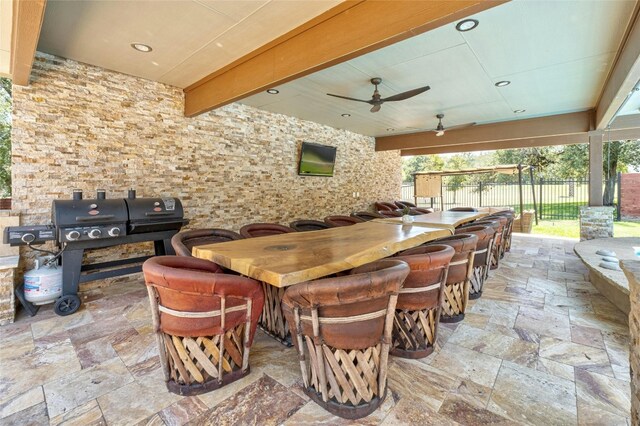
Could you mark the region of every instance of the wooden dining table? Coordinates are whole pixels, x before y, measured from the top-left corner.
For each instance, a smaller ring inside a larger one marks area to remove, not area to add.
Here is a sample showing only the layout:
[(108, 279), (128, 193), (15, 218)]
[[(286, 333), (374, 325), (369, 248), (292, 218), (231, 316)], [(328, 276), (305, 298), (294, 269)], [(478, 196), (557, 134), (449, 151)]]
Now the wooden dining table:
[[(413, 220), (413, 225), (448, 229), (453, 233), (456, 227), (465, 223), (471, 222), (489, 215), (489, 212), (471, 212), (449, 211), (439, 211), (437, 212), (412, 216)], [(402, 217), (394, 217), (392, 218), (384, 218), (374, 219), (374, 222), (389, 224), (402, 224)]]
[(288, 233), (199, 246), (193, 247), (193, 256), (210, 260), (226, 268), (262, 282), (265, 295), (265, 304), (261, 321), (261, 327), (283, 342), (287, 342), (288, 328), (281, 309), (280, 302), (287, 286), (324, 277), (390, 256), (400, 251), (443, 237), (451, 235), (450, 231), (441, 227), (413, 226), (400, 223), (395, 224), (381, 223), (370, 221), (349, 226), (332, 228), (324, 230)]

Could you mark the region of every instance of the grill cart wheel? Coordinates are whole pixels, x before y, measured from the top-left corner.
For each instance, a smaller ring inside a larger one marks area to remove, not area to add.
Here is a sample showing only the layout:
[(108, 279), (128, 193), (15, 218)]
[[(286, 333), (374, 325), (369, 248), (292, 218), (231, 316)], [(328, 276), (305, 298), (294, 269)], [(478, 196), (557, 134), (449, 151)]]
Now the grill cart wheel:
[(81, 302), (78, 296), (74, 295), (66, 295), (59, 298), (56, 302), (54, 307), (54, 311), (57, 315), (64, 316), (69, 315), (74, 313), (80, 308)]

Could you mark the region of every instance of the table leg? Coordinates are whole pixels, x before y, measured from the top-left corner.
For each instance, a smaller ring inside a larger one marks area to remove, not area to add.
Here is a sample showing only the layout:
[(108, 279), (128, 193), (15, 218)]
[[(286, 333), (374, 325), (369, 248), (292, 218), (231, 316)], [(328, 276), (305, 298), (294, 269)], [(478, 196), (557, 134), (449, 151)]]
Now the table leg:
[(261, 318), (259, 322), (260, 328), (268, 334), (288, 347), (292, 347), (291, 336), (288, 324), (284, 316), (281, 303), (285, 290), (284, 288), (279, 288), (263, 282), (262, 284), (265, 300)]

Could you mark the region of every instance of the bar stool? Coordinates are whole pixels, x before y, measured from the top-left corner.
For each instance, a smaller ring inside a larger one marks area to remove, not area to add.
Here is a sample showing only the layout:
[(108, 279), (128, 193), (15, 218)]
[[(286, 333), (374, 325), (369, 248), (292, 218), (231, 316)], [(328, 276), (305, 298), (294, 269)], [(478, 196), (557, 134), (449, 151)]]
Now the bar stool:
[(364, 222), (365, 221), (357, 217), (337, 215), (329, 216), (324, 218), (324, 222), (330, 226), (333, 227), (349, 226)]
[(411, 271), (400, 291), (396, 307), (393, 334), (393, 347), (391, 354), (399, 357), (416, 359), (425, 357), (433, 352), (437, 334), (444, 288), (446, 281), (450, 262), (455, 253), (454, 249), (447, 245), (430, 245), (412, 249), (411, 254), (405, 256), (403, 252), (393, 259), (405, 261), (409, 266)]
[(491, 226), (479, 225), (474, 225), (461, 228), (455, 230), (455, 234), (472, 234), (478, 237), (477, 245), (474, 256), (473, 267), (473, 273), (470, 280), (469, 299), (476, 299), (481, 296), (484, 283), (486, 281), (490, 267), (492, 247), (495, 237), (495, 231)]
[(384, 218), (386, 217), (378, 213), (365, 211), (359, 211), (361, 212), (357, 212), (351, 213), (351, 216), (354, 217), (358, 218), (364, 221), (368, 221), (379, 218)]
[(240, 230), (240, 235), (245, 238), (251, 238), (265, 236), (276, 235), (286, 233), (295, 232), (294, 230), (286, 226), (274, 223), (255, 223), (244, 225)]
[[(473, 264), (474, 254), (476, 249), (478, 237), (472, 234), (460, 234), (435, 240), (425, 245), (443, 244), (451, 246), (456, 252), (450, 262), (446, 284), (444, 290), (444, 296), (442, 302), (441, 322), (445, 322), (449, 323), (461, 321), (464, 317), (466, 307), (468, 303), (470, 282), (473, 271)], [(411, 249), (402, 253), (406, 255), (412, 254)]]
[(171, 392), (183, 395), (195, 395), (213, 390), (246, 376), (249, 372), (249, 354), (258, 321), (263, 305), (263, 293), (258, 282), (248, 278), (221, 273), (221, 269), (214, 263), (199, 258), (176, 256), (157, 256), (149, 259), (142, 265), (151, 306), (152, 318), (159, 350), (160, 359), (167, 388)]
[(387, 387), (387, 364), (393, 325), (394, 312), (399, 291), (409, 272), (408, 264), (398, 260), (386, 259), (356, 268), (347, 276), (323, 279), (295, 285), (288, 288), (284, 296), (283, 307), (287, 319), (292, 326), (293, 340), (299, 356), (304, 392), (321, 407), (335, 415), (349, 419), (357, 419), (368, 415), (381, 405), (386, 395)]
[(198, 229), (180, 232), (174, 235), (171, 240), (171, 244), (177, 256), (184, 256), (191, 257), (193, 247), (201, 245), (205, 245), (242, 239), (241, 235), (235, 232), (223, 229), (212, 228), (208, 229)]
[(328, 229), (330, 226), (323, 222), (315, 220), (299, 220), (297, 221), (291, 222), (289, 226), (295, 231), (300, 232)]

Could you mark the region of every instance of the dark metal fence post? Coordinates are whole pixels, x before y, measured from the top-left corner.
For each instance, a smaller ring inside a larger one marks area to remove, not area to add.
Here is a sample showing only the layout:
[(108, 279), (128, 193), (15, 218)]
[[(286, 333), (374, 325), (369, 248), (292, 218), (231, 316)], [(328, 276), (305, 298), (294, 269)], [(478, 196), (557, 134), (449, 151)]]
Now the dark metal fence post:
[(519, 189), (519, 204), (520, 210), (521, 224), (523, 220), (523, 215), (524, 211), (523, 206), (523, 199), (522, 178), (522, 165), (518, 163), (518, 169)]
[(483, 183), (481, 180), (479, 183), (479, 207), (482, 207), (482, 197), (483, 187)]
[(621, 210), (622, 200), (621, 181), (621, 177), (622, 173), (618, 171), (617, 176), (617, 217), (616, 221), (621, 221)]
[(532, 193), (532, 197), (534, 212), (534, 216), (536, 225), (538, 225), (538, 218), (536, 202), (535, 185), (534, 181), (533, 166), (530, 166), (529, 169), (530, 180)]
[(539, 215), (541, 222), (543, 219), (543, 196), (544, 178), (541, 177), (539, 183)]

